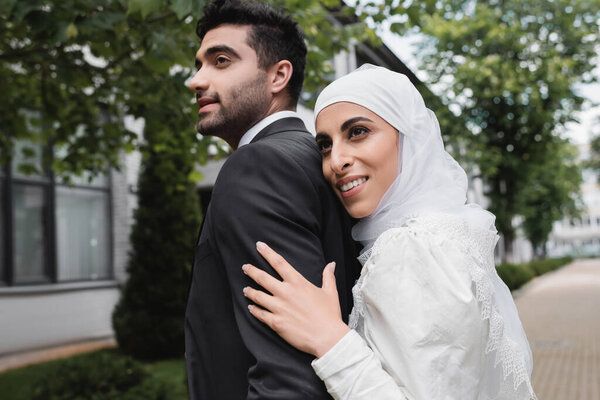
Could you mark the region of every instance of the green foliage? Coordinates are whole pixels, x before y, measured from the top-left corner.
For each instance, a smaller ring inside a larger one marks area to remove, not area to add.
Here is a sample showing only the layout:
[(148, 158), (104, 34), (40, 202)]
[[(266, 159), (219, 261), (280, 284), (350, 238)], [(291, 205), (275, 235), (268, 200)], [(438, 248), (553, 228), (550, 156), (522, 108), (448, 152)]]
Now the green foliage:
[[(483, 1), (454, 2), (450, 1), (440, 5), (439, 12), (421, 17), (422, 32), (432, 38), (423, 45), (421, 54), (424, 55), (422, 65), (443, 101), (458, 114), (465, 132), (467, 152), (474, 156), (478, 171), (487, 186), (486, 194), (491, 201), (491, 211), (496, 215), (498, 229), (505, 235), (505, 244), (510, 245), (515, 234), (514, 217), (530, 212), (522, 208), (542, 199), (532, 199), (533, 195), (543, 196), (545, 190), (528, 190), (541, 176), (539, 169), (549, 169), (557, 163), (551, 157), (565, 155), (566, 151), (558, 150), (557, 138), (564, 130), (565, 123), (573, 119), (574, 112), (581, 108), (583, 100), (574, 90), (575, 84), (594, 81), (592, 70), (595, 66), (596, 46), (599, 41), (598, 28), (600, 4), (598, 0), (574, 3), (566, 0), (548, 2), (507, 0), (503, 1), (487, 0)], [(559, 209), (570, 209), (575, 195), (564, 196), (563, 182), (557, 182), (557, 187), (547, 190), (561, 192), (553, 201), (567, 201), (553, 206)], [(535, 238), (543, 237), (548, 221), (539, 221), (546, 227), (536, 228)], [(542, 185), (548, 187), (552, 184), (547, 178)]]
[(186, 368), (185, 359), (181, 356), (180, 358), (164, 360), (145, 365), (146, 369), (151, 374), (152, 379), (161, 381), (166, 383), (170, 388), (167, 396), (167, 400), (188, 400), (189, 398), (187, 385)]
[(557, 269), (571, 262), (572, 262), (573, 258), (568, 256), (567, 257), (548, 259), (535, 260), (530, 262), (529, 266), (536, 276), (539, 276)]
[(534, 277), (534, 273), (530, 267), (526, 264), (520, 264), (502, 263), (495, 268), (498, 274), (511, 291), (517, 289), (521, 287), (530, 280)]
[(569, 256), (560, 258), (535, 260), (524, 264), (519, 264), (503, 263), (496, 266), (497, 273), (511, 291), (518, 289), (533, 278), (533, 277), (542, 275), (546, 273), (557, 269), (573, 261), (573, 258)]
[(552, 229), (554, 221), (560, 220), (564, 216), (573, 217), (577, 216), (583, 204), (579, 196), (579, 188), (582, 182), (582, 178), (580, 168), (576, 161), (577, 155), (577, 149), (568, 143), (555, 138), (547, 143), (546, 150), (546, 161), (542, 164), (535, 164), (530, 167), (530, 175), (529, 184), (524, 187), (519, 200), (523, 203), (518, 206), (524, 218), (522, 225), (526, 236), (539, 255), (545, 256), (545, 244)]
[[(590, 154), (589, 159), (585, 161), (584, 167), (589, 169), (593, 171), (596, 175), (598, 181), (600, 182), (600, 135), (593, 138), (590, 144)], [(596, 119), (596, 123), (600, 125), (600, 118)]]
[(122, 356), (115, 352), (97, 352), (82, 356), (74, 357), (56, 364), (56, 368), (50, 370), (40, 377), (33, 383), (32, 394), (32, 400), (129, 400), (165, 400), (168, 386), (159, 380), (151, 379), (150, 375), (141, 364), (128, 357)]
[[(122, 367), (129, 363), (133, 363), (137, 371), (139, 364), (124, 357), (112, 350), (102, 350), (95, 353), (91, 353), (35, 364), (20, 368), (8, 370), (0, 373), (0, 398), (4, 400), (32, 400), (34, 388), (47, 387), (52, 384), (56, 388), (66, 382), (47, 382), (52, 378), (61, 381), (72, 374), (58, 375), (56, 371), (65, 371), (65, 364), (81, 366), (82, 371), (74, 371), (75, 374), (79, 373), (81, 381), (90, 381), (90, 376), (81, 377), (87, 371), (94, 376), (93, 387), (98, 387), (100, 379), (105, 381), (110, 378), (110, 382), (102, 385), (106, 387), (112, 382), (131, 381), (131, 375), (140, 375), (140, 373), (128, 374)], [(165, 400), (184, 400), (188, 399), (185, 375), (185, 362), (183, 358), (162, 361), (149, 364), (143, 364), (144, 369), (149, 374), (141, 373), (144, 377), (138, 385), (146, 387), (154, 385), (160, 390), (165, 389), (166, 395)], [(64, 393), (69, 393), (72, 389), (67, 387)], [(119, 375), (113, 379), (108, 374)], [(83, 388), (82, 391), (88, 391), (92, 388)], [(154, 394), (150, 393), (148, 398), (152, 399)], [(69, 400), (77, 398), (69, 396)], [(78, 382), (76, 386), (82, 386)], [(86, 400), (92, 397), (85, 397)]]
[[(192, 97), (183, 83), (190, 76), (197, 43), (194, 33), (194, 19), (199, 16), (203, 2), (199, 0), (177, 1), (106, 0), (90, 2), (78, 0), (23, 0), (2, 5), (6, 12), (0, 13), (0, 91), (4, 94), (0, 99), (0, 130), (0, 163), (5, 163), (12, 155), (16, 141), (25, 140), (44, 146), (54, 145), (55, 154), (46, 154), (45, 166), (51, 166), (58, 175), (105, 172), (107, 166), (118, 166), (120, 149), (131, 150), (142, 144), (137, 136), (125, 128), (122, 117), (129, 115), (149, 121), (160, 130), (169, 130), (171, 120), (159, 120), (154, 111), (161, 107), (176, 112), (177, 126), (186, 125), (183, 131), (195, 136)], [(192, 142), (200, 162), (205, 156), (210, 140)], [(41, 117), (34, 127), (30, 120), (32, 113)], [(180, 15), (184, 8), (191, 11), (184, 16)]]

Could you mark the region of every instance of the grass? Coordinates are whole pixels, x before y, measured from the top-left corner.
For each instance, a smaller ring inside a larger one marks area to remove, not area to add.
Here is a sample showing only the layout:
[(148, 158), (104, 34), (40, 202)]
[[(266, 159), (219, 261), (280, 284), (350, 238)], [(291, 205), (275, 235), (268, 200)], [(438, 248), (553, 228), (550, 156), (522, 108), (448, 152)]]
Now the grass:
[(173, 391), (168, 394), (168, 400), (188, 400), (186, 377), (186, 371), (185, 360), (181, 359), (173, 359), (151, 363), (147, 363), (146, 367), (153, 377), (155, 379), (163, 380), (173, 387)]
[[(37, 380), (54, 369), (67, 359), (59, 359), (10, 370), (0, 373), (0, 399), (5, 400), (30, 400), (32, 387)], [(185, 360), (181, 359), (167, 360), (143, 364), (154, 379), (164, 381), (172, 388), (169, 392), (166, 400), (188, 400), (185, 373)], [(114, 350), (99, 350), (102, 352), (114, 352)], [(81, 357), (86, 355), (77, 355), (72, 357)]]

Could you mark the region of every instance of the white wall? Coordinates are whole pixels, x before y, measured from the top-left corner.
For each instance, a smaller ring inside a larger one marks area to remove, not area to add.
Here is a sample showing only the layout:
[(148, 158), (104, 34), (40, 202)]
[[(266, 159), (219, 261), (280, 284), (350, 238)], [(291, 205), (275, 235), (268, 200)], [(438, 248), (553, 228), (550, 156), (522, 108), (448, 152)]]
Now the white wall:
[(101, 338), (113, 335), (111, 320), (112, 311), (119, 297), (119, 291), (115, 286), (102, 288), (33, 294), (31, 293), (5, 292), (0, 295), (0, 355), (15, 352), (22, 350), (27, 350), (89, 339)]

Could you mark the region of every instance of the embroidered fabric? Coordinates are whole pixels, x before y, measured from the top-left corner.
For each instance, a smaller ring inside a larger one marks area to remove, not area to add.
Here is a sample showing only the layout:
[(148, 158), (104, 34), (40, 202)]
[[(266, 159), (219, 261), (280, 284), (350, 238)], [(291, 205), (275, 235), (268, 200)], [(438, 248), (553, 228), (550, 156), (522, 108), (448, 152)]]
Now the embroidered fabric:
[[(480, 397), (492, 399), (537, 399), (532, 387), (530, 378), (532, 363), (529, 347), (510, 293), (496, 273), (493, 251), (498, 239), (497, 235), (491, 231), (470, 225), (463, 219), (454, 215), (433, 213), (432, 214), (411, 216), (401, 228), (393, 228), (383, 233), (368, 251), (362, 254), (359, 258), (364, 270), (369, 262), (380, 255), (381, 251), (389, 242), (399, 236), (408, 234), (417, 235), (425, 233), (442, 234), (453, 240), (461, 251), (468, 256), (468, 268), (473, 284), (473, 290), (480, 307), (482, 320), (489, 322), (489, 332), (485, 353), (491, 356), (490, 370), (501, 364), (503, 375), (501, 381), (495, 382), (495, 395)], [(353, 288), (354, 307), (349, 318), (349, 327), (362, 334), (365, 305), (361, 291), (366, 274), (362, 274)]]

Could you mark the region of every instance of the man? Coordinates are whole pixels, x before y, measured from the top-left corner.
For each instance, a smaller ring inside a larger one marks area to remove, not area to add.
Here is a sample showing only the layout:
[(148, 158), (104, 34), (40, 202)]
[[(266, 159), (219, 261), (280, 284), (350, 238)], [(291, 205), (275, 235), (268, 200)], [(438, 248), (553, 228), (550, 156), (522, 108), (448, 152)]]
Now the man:
[(321, 285), (323, 267), (330, 261), (337, 261), (336, 273), (342, 313), (345, 319), (352, 307), (351, 288), (358, 275), (353, 242), (350, 238), (348, 218), (322, 176), (320, 154), (314, 140), (294, 111), (302, 88), (306, 49), (302, 35), (294, 21), (263, 4), (237, 1), (217, 1), (206, 5), (204, 17), (198, 22), (197, 32), (202, 41), (196, 56), (197, 71), (190, 83), (190, 88), (195, 92), (199, 109), (198, 132), (221, 137), (235, 150), (223, 167), (217, 179), (196, 250), (194, 267), (186, 314), (186, 352), (190, 398), (194, 400), (277, 399), (324, 399), (329, 397), (323, 384), (311, 369), (312, 357), (291, 347), (269, 328), (251, 316), (247, 308), (249, 303), (241, 291), (252, 282), (243, 274), (242, 265), (249, 262), (275, 275), (274, 271), (257, 253), (255, 243), (262, 240), (281, 254), (315, 285)]

